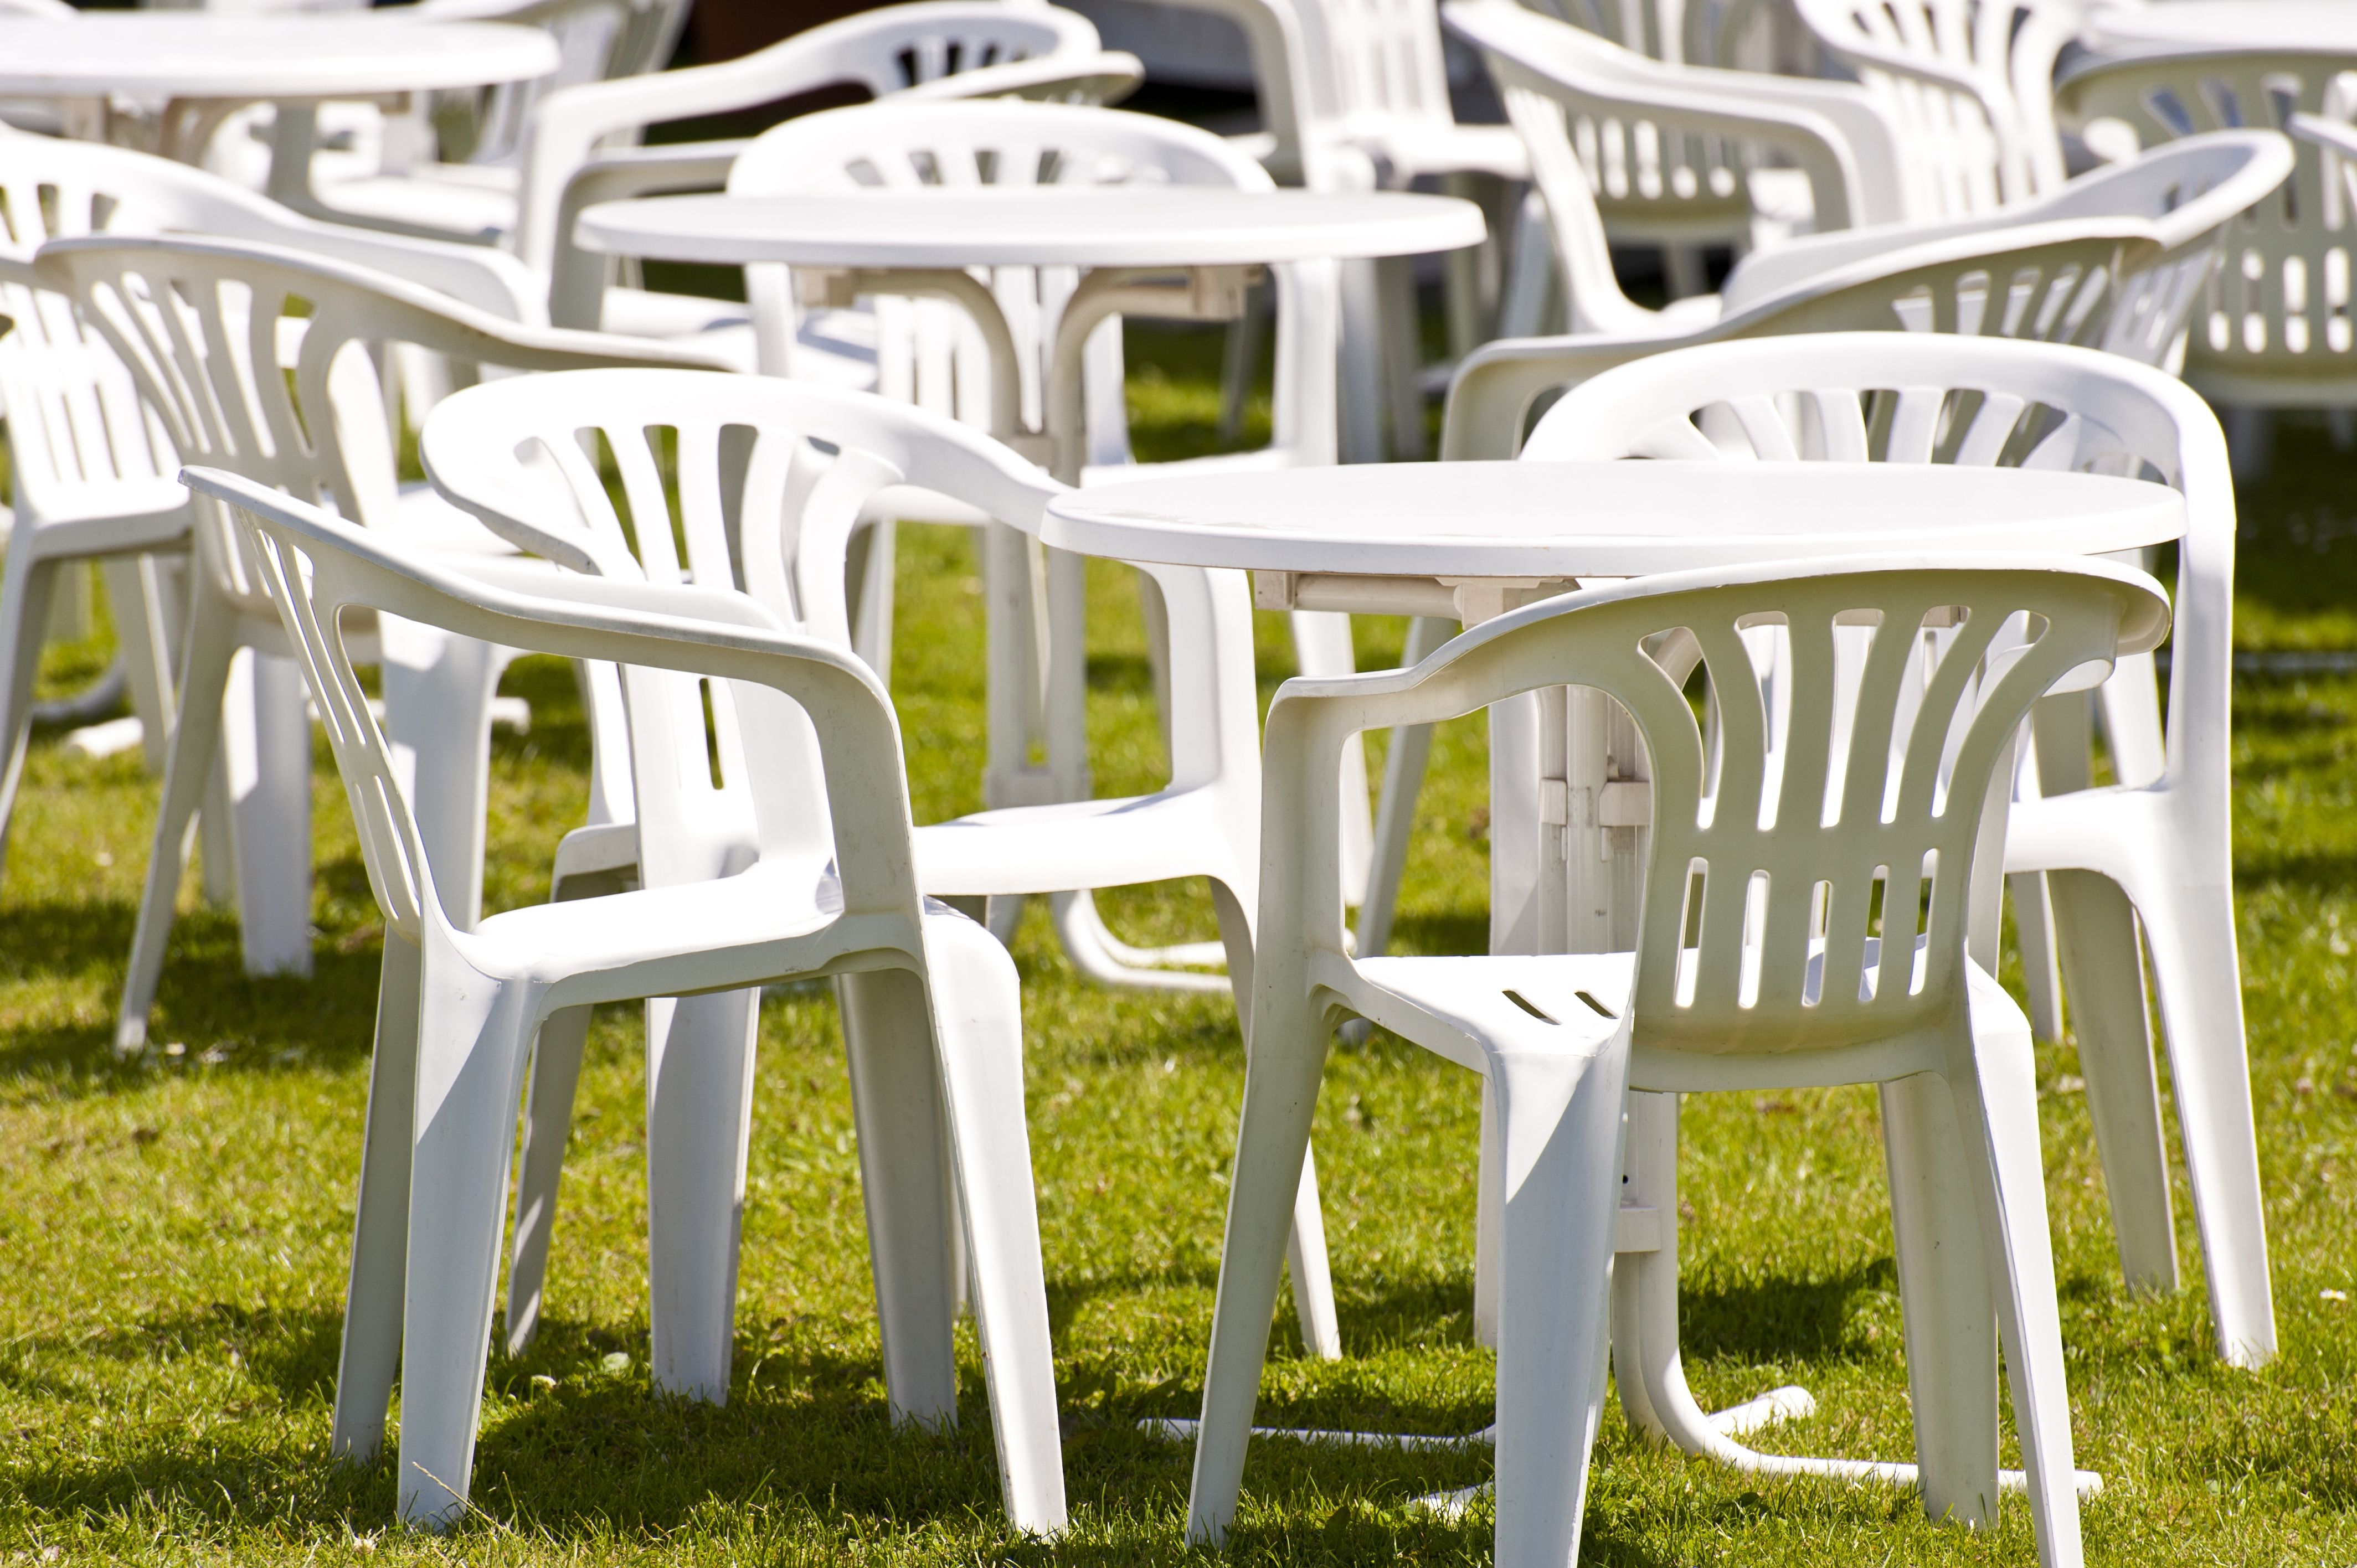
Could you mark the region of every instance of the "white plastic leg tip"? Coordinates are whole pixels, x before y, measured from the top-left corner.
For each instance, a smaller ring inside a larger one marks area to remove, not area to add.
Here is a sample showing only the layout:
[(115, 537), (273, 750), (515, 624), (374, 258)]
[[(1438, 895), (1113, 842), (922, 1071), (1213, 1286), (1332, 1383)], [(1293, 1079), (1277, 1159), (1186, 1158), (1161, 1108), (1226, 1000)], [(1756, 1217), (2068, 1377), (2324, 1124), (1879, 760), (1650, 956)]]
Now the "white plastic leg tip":
[(75, 729), (69, 733), (62, 746), (69, 755), (95, 759), (112, 756), (140, 746), (144, 738), (144, 725), (135, 714)]
[(1816, 1412), (1816, 1402), (1807, 1390), (1795, 1386), (1784, 1386), (1764, 1392), (1751, 1400), (1707, 1417), (1711, 1426), (1724, 1436), (1738, 1437), (1782, 1421), (1810, 1418)]
[(519, 696), (495, 696), (490, 702), (489, 715), (492, 726), (505, 729), (520, 735), (530, 733), (532, 714), (528, 700)]
[(1479, 1486), (1426, 1495), (1411, 1499), (1406, 1506), (1411, 1509), (1428, 1512), (1447, 1520), (1459, 1520), (1475, 1502), (1493, 1491), (1493, 1484), (1483, 1484)]

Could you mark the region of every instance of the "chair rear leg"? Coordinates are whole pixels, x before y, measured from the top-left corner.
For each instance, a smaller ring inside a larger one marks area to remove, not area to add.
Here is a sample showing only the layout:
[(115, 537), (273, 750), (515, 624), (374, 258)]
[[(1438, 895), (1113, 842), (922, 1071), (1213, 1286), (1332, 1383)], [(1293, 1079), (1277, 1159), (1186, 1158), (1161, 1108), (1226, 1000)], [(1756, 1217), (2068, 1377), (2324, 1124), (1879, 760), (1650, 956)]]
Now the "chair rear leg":
[(1952, 1073), (1947, 1085), (1983, 1234), (1982, 1258), (1993, 1290), (2042, 1568), (2079, 1568), (2083, 1560), (2064, 1359), (2044, 1185), (2034, 1059), (2027, 1029), (2007, 1004), (1973, 1008), (1971, 1061)]
[(332, 1429), (331, 1452), (364, 1463), (380, 1452), (402, 1344), (422, 965), (420, 950), (389, 929), (384, 936), (376, 1026)]
[(189, 823), (207, 791), (220, 742), (223, 703), (231, 660), (235, 651), (233, 610), (214, 594), (198, 594), (183, 663), (183, 678), (152, 849), (119, 1012), (115, 1050), (126, 1055), (145, 1047), (148, 1021), (175, 916), (178, 887), (186, 863)]
[(922, 986), (902, 971), (841, 975), (837, 981), (851, 1086), (870, 1254), (877, 1301), (888, 1405), (894, 1420), (946, 1427), (956, 1421), (956, 1380), (952, 1328), (957, 1296), (949, 1238), (954, 1221), (943, 1157), (942, 1089)]
[(1504, 1174), (1498, 1380), (1496, 1561), (1501, 1564), (1570, 1564), (1577, 1559), (1589, 1457), (1603, 1401), (1628, 1041), (1618, 1034), (1592, 1057), (1558, 1050), (1493, 1058)]
[(0, 766), (0, 871), (4, 871), (7, 837), (28, 746), (34, 688), (61, 560), (41, 557), (30, 537), (20, 537), (5, 560), (5, 583), (0, 585), (0, 746), (6, 746), (5, 766)]
[[(1361, 959), (1384, 956), (1389, 947), (1406, 855), (1413, 837), (1416, 808), (1427, 768), (1433, 725), (1410, 725), (1392, 729), (1386, 747), (1383, 776), (1374, 819), (1366, 889), (1357, 922), (1356, 955)], [(1402, 661), (1414, 666), (1445, 643), (1457, 624), (1443, 618), (1416, 617), (1410, 623)]]
[(2240, 990), (2231, 889), (2222, 885), (2173, 886), (2167, 897), (2142, 900), (2136, 908), (2150, 945), (2191, 1193), (2207, 1266), (2214, 1328), (2221, 1355), (2231, 1364), (2255, 1369), (2272, 1359), (2277, 1346)]
[(657, 1388), (725, 1403), (733, 1359), (733, 1332), (759, 991), (752, 989), (688, 997), (651, 999), (647, 1004), (647, 1102), (651, 1305), (651, 1370)]
[(585, 1006), (561, 1009), (544, 1022), (532, 1051), (521, 1160), (516, 1187), (512, 1246), (505, 1316), (507, 1354), (520, 1355), (534, 1338), (544, 1309), (546, 1263), (559, 1196), (562, 1168), (592, 1009)]
[(2132, 1289), (2173, 1292), (2180, 1282), (2172, 1212), (2165, 1131), (2160, 1108), (2142, 955), (2134, 911), (2116, 884), (2096, 873), (2072, 871), (2048, 874), (2056, 906), (2062, 962), (2091, 1117), (2103, 1165), (2123, 1273)]
[(1967, 1156), (1951, 1096), (1936, 1075), (1919, 1074), (1881, 1085), (1881, 1101), (1910, 1386), (1923, 1505), (1927, 1514), (1980, 1528), (1994, 1523), (1998, 1507), (1997, 1334), (1985, 1252), (1976, 1245), (1981, 1218), (1967, 1187), (1957, 1178)]
[(1019, 988), (1011, 959), (982, 929), (962, 919), (927, 919), (930, 994), (952, 1161), (968, 1246), (977, 1335), (981, 1341), (1005, 1504), (1011, 1524), (1046, 1537), (1062, 1533), (1068, 1520), (1053, 1359), (1024, 1099)]
[(2007, 889), (2013, 907), (2018, 949), (2034, 1035), (2040, 1041), (2058, 1042), (2062, 1038), (2063, 1018), (2054, 906), (2045, 873), (2025, 873), (2007, 877)]

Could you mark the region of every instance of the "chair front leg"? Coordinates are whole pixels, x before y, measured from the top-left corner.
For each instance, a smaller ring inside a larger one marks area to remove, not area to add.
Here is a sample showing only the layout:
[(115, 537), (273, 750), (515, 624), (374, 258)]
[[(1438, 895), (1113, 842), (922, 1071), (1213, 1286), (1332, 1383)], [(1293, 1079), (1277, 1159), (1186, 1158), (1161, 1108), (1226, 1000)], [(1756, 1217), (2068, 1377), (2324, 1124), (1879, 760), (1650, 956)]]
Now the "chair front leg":
[(1245, 1083), (1189, 1501), (1187, 1539), (1193, 1543), (1217, 1544), (1233, 1518), (1275, 1307), (1328, 1046), (1328, 1031), (1322, 1009), (1307, 998), (1282, 1004), (1264, 994), (1256, 997)]
[(1589, 1459), (1604, 1392), (1627, 1069), (1627, 1037), (1617, 1033), (1592, 1054), (1564, 1049), (1499, 1053), (1491, 1058), (1503, 1171), (1497, 1410), (1497, 1563), (1503, 1568), (1566, 1568), (1577, 1559)]

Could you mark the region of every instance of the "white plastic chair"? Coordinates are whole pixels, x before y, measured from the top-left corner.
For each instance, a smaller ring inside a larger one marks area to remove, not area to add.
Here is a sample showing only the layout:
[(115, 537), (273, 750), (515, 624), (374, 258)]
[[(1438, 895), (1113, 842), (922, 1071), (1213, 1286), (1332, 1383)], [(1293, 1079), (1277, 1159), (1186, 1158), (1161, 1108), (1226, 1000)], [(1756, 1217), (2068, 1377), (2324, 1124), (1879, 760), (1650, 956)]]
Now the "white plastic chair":
[[(789, 632), (743, 596), (674, 585), (597, 582), (490, 562), (468, 575), (254, 482), (219, 470), (189, 469), (190, 484), (238, 513), (244, 547), (299, 656), (337, 757), (386, 929), (386, 972), (406, 972), (415, 1042), (382, 1036), (373, 1071), (346, 1338), (396, 1337), (404, 1372), (398, 1497), (405, 1522), (447, 1527), (465, 1517), (490, 1324), (514, 1111), (533, 1036), (560, 1011), (664, 991), (694, 993), (832, 974), (842, 989), (889, 1402), (896, 1420), (941, 1426), (957, 1416), (951, 1236), (963, 1230), (1006, 1514), (1018, 1530), (1054, 1535), (1066, 1522), (1050, 1337), (1022, 1098), (1020, 1004), (1014, 964), (983, 929), (917, 891), (898, 730), (888, 698), (864, 666), (829, 644)], [(662, 701), (635, 704), (640, 780), (651, 789), (695, 779), (754, 825), (746, 863), (673, 886), (520, 908), (466, 929), (450, 920), (402, 767), (372, 719), (353, 669), (348, 627), (364, 617), (434, 627), (451, 639), (625, 663), (634, 684), (675, 693), (708, 683), (732, 724), (727, 765), (743, 771), (714, 792), (700, 704), (691, 729), (665, 726)], [(696, 1090), (746, 1115), (747, 1079), (718, 1082), (707, 1064), (673, 1059), (664, 1076), (696, 1112)], [(660, 1322), (669, 1292), (697, 1293), (657, 1253), (652, 1282)]]
[[(766, 133), (740, 156), (728, 179), (731, 194), (783, 195), (885, 187), (920, 199), (925, 191), (1058, 183), (1213, 185), (1252, 193), (1274, 188), (1269, 175), (1225, 140), (1175, 122), (1119, 111), (1056, 104), (964, 102), (856, 107), (802, 117)], [(990, 355), (971, 317), (952, 299), (879, 297), (872, 317), (799, 306), (787, 268), (767, 264), (746, 269), (764, 371), (835, 381), (837, 355), (812, 351), (813, 341), (848, 343), (873, 329), (876, 390), (1016, 439), (1040, 428), (1045, 376), (1061, 314), (1078, 281), (1071, 269), (992, 268), (987, 282), (1014, 338), (1020, 408), (994, 406)], [(982, 551), (993, 618), (991, 754), (984, 797), (993, 806), (1087, 798), (1082, 717), (1082, 562), (1060, 552), (1047, 554), (1049, 661), (1041, 734), (1046, 765), (1033, 765), (1022, 693), (1041, 683), (1028, 617), (1006, 611), (1028, 597), (1034, 569), (1013, 533), (988, 532)], [(1274, 266), (1279, 310), (1272, 442), (1255, 452), (1189, 460), (1188, 468), (1316, 466), (1335, 460), (1336, 292), (1331, 263)], [(1085, 385), (1088, 482), (1130, 462), (1118, 318), (1099, 325), (1089, 340)], [(856, 646), (878, 670), (888, 671), (891, 542), (881, 532), (870, 549), (854, 622)], [(1313, 673), (1343, 673), (1354, 665), (1346, 617), (1297, 615), (1292, 625), (1302, 668)], [(1161, 973), (1105, 946), (1073, 955), (1093, 977), (1154, 985)], [(1362, 878), (1370, 823), (1355, 830), (1353, 867)], [(1348, 761), (1364, 781), (1362, 753)], [(1174, 311), (1189, 296), (1174, 291)]]
[[(2183, 373), (2212, 403), (2246, 410), (2357, 405), (2357, 333), (2351, 321), (2352, 205), (2343, 160), (2309, 133), (2298, 144), (2297, 167), (2276, 199), (2257, 205), (2229, 239), (2229, 256), (2200, 302)], [(2148, 148), (2234, 124), (2287, 127), (2297, 114), (2343, 124), (2357, 114), (2357, 58), (2327, 52), (2153, 50), (2088, 58), (2066, 73), (2057, 89), (2060, 113), (2100, 144), (2122, 124)]]
[[(2150, 162), (2090, 175), (2041, 199), (1979, 216), (1942, 221), (1880, 224), (1799, 241), (1744, 257), (1718, 297), (1693, 296), (1655, 313), (1628, 301), (1618, 286), (1586, 166), (1571, 142), (1561, 88), (1523, 61), (1544, 46), (1567, 57), (1563, 30), (1512, 16), (1512, 6), (1484, 3), (1451, 7), (1451, 24), (1488, 49), (1492, 42), (1515, 49), (1489, 54), (1510, 115), (1532, 146), (1533, 178), (1553, 231), (1556, 279), (1574, 332), (1666, 336), (1694, 333), (1817, 282), (1842, 267), (1897, 263), (1900, 251), (1978, 241), (1996, 249), (2009, 240), (2045, 239), (2036, 226), (2136, 218), (2149, 224), (2163, 251), (2122, 276), (2139, 300), (2123, 316), (2115, 308), (2101, 319), (2118, 323), (2111, 346), (2154, 361), (2178, 350), (2200, 278), (2212, 266), (2227, 222), (2264, 199), (2289, 170), (2283, 148), (2257, 132), (2186, 150), (2182, 161)], [(1525, 270), (1507, 307), (1508, 318), (1528, 322), (1546, 313), (1534, 293), (1551, 280)], [(1831, 188), (1841, 145), (1858, 146), (1865, 137), (1825, 143), (1820, 187)]]
[[(1797, 458), (1994, 464), (2157, 477), (2185, 493), (2190, 523), (2180, 546), (2165, 740), (2157, 678), (2148, 657), (2126, 658), (2097, 695), (2117, 785), (2089, 790), (2088, 703), (2072, 697), (2040, 706), (2033, 788), (2014, 806), (2005, 865), (2015, 878), (2048, 874), (2064, 977), (2126, 1275), (2134, 1287), (2174, 1291), (2179, 1277), (2137, 929), (2149, 944), (2221, 1357), (2250, 1368), (2272, 1359), (2276, 1342), (2244, 1028), (2231, 875), (2230, 706), (2234, 506), (2222, 435), (2201, 398), (2168, 374), (2108, 355), (2047, 345), (1873, 334), (1729, 343), (1652, 357), (1576, 387), (1539, 422), (1523, 455), (1539, 460), (1638, 457), (1783, 461)], [(2015, 882), (2026, 967), (2050, 965), (2041, 914)], [(1871, 430), (1853, 413), (1875, 398)]]
[[(41, 280), (73, 302), (134, 376), (182, 458), (208, 457), (307, 499), (331, 499), (341, 514), (371, 526), (396, 529), (417, 548), (466, 554), (506, 553), (506, 545), (425, 492), (401, 497), (371, 349), (409, 345), (472, 364), (529, 370), (703, 362), (687, 350), (653, 343), (520, 327), (394, 277), (267, 245), (184, 238), (93, 236), (51, 242), (35, 263)], [(291, 652), (219, 520), (196, 531), (188, 630), (162, 804), (117, 1026), (118, 1051), (141, 1048), (172, 922), (188, 827), (222, 738), (223, 700), (237, 651)], [(479, 913), (489, 709), (506, 652), (396, 625), (381, 635), (388, 717), (425, 829), (442, 859), (448, 918), (469, 927)], [(309, 754), (298, 689), (264, 696), (259, 725), (279, 730), (256, 748), (273, 775), (272, 822), (256, 826), (254, 849), (282, 861), (278, 879), (307, 885)], [(307, 921), (290, 933), (287, 968), (308, 969)], [(266, 683), (288, 666), (260, 661), (254, 678)], [(287, 900), (307, 917), (308, 897)]]
[[(840, 649), (851, 648), (845, 554), (853, 530), (887, 489), (911, 488), (953, 498), (1032, 535), (1060, 484), (986, 435), (942, 416), (869, 396), (770, 378), (723, 381), (693, 372), (583, 371), (486, 384), (455, 395), (425, 425), (420, 455), (440, 492), (513, 544), (573, 569), (612, 578), (744, 588), (783, 624)], [(1259, 768), (1250, 599), (1242, 574), (1150, 565), (1170, 622), (1171, 782), (1150, 795), (993, 811), (914, 830), (919, 884), (930, 897), (980, 900), (1047, 894), (1060, 924), (1082, 918), (1075, 888), (1206, 876), (1218, 909), (1230, 979), (1187, 976), (1197, 988), (1232, 988), (1241, 1015), (1248, 1015), (1258, 857)], [(511, 1349), (533, 1334), (583, 1036), (544, 1033), (535, 1063), (507, 1316)], [(1305, 1343), (1316, 1356), (1340, 1356), (1313, 1169), (1304, 1166), (1293, 1277)], [(639, 828), (587, 830), (576, 838), (602, 841), (600, 870), (636, 865), (650, 886), (663, 881), (664, 861), (642, 850)], [(745, 827), (699, 809), (690, 821), (658, 824), (664, 834), (702, 841), (696, 861), (725, 861)], [(683, 557), (673, 542), (672, 514), (646, 432), (673, 431)], [(587, 452), (612, 451), (624, 499), (619, 506)], [(650, 1004), (649, 1039), (663, 1039), (666, 1025)], [(658, 810), (640, 791), (640, 823)], [(743, 1023), (726, 1037), (750, 1048)]]
[[(1986, 1527), (1998, 1511), (1997, 1348), (2002, 1340), (2042, 1564), (2071, 1568), (2081, 1561), (2071, 1422), (2037, 1128), (2035, 1065), (2026, 1020), (1994, 979), (1997, 870), (2015, 730), (2039, 695), (2164, 636), (2169, 610), (2157, 585), (2132, 568), (2061, 558), (1948, 556), (1846, 560), (1681, 574), (1566, 596), (1482, 624), (1410, 671), (1286, 685), (1269, 715), (1259, 961), (1253, 1036), (1189, 1506), (1189, 1539), (1216, 1542), (1233, 1519), (1276, 1283), (1287, 1177), (1309, 1129), (1333, 1021), (1364, 1016), (1482, 1076), (1500, 1141), (1492, 1168), (1501, 1201), (1495, 1559), (1507, 1568), (1566, 1565), (1577, 1558), (1587, 1459), (1604, 1393), (1604, 1359), (1620, 1179), (1623, 1089), (1683, 1092), (1871, 1082), (1882, 1087), (1920, 1473), (1927, 1512)], [(1566, 682), (1598, 689), (1632, 713), (1651, 762), (1653, 812), (1637, 951), (1614, 955), (1353, 960), (1345, 943), (1336, 875), (1336, 763), (1342, 736), (1373, 725), (1426, 724)], [(1782, 625), (1793, 646), (1790, 746), (1771, 756), (1761, 683), (1742, 628)], [(1699, 661), (1722, 715), (1712, 745), (1681, 689)], [(1874, 625), (1864, 656), (1843, 659), (1839, 621)], [(1963, 619), (1936, 657), (1923, 628)]]
[[(1441, 9), (1446, 26), (1482, 51), (1500, 89), (1522, 89), (1557, 102), (1562, 113), (1552, 122), (1516, 117), (1526, 139), (1555, 164), (1575, 148), (1604, 231), (1617, 242), (1661, 245), (1669, 259), (1674, 295), (1689, 297), (1704, 291), (1695, 263), (1697, 245), (1727, 243), (1738, 253), (1796, 233), (1894, 221), (1920, 215), (1910, 199), (1899, 131), (1877, 100), (1858, 86), (1664, 62), (1507, 0), (1456, 0)], [(1550, 255), (1544, 203), (1524, 206), (1501, 332), (1509, 337), (1538, 330), (1536, 287)], [(1781, 155), (1791, 167), (1759, 167), (1760, 151)]]
[[(170, 660), (180, 633), (182, 587), (154, 552), (184, 552), (188, 518), (186, 492), (169, 477), (178, 466), (162, 425), (141, 409), (131, 375), (59, 295), (47, 291), (27, 264), (46, 240), (95, 233), (197, 232), (258, 241), (393, 271), (493, 314), (533, 322), (542, 310), (528, 273), (505, 255), (365, 233), (310, 220), (221, 178), (152, 155), (92, 144), (0, 132), (0, 187), (8, 212), (0, 304), (19, 321), (0, 349), (0, 395), (6, 408), (17, 501), (5, 583), (0, 597), (0, 733), (13, 757), (0, 791), (0, 836), (5, 834), (24, 746), (32, 675), (45, 621), (38, 610), (63, 571), (83, 560), (102, 561), (113, 605), (130, 700), (152, 768), (162, 769), (173, 702)], [(254, 852), (284, 829), (288, 804), (268, 786), (281, 781), (253, 755), (250, 723), (231, 732), (232, 772), (253, 789), (218, 793), (206, 818), (208, 896), (228, 897), (233, 853), (229, 818), (248, 818), (247, 854), (234, 856), (248, 967), (260, 973), (308, 961), (307, 858), (289, 867)]]
[[(1049, 93), (1086, 89), (1119, 94), (1143, 75), (1133, 57), (1107, 55), (1087, 18), (1045, 5), (1003, 5), (995, 0), (920, 0), (839, 18), (732, 61), (563, 86), (534, 100), (517, 157), (500, 169), (439, 170), (442, 179), (384, 178), (339, 184), (325, 194), (340, 210), (384, 220), (505, 238), (511, 248), (544, 278), (557, 271), (571, 237), (563, 209), (568, 186), (587, 175), (597, 186), (591, 199), (718, 187), (742, 140), (634, 148), (628, 145), (651, 124), (749, 109), (836, 83), (858, 84), (878, 98), (908, 92)], [(559, 317), (571, 325), (597, 326), (594, 317)], [(447, 189), (451, 179), (464, 179), (468, 189)]]
[(2051, 86), (2057, 59), (2076, 34), (2083, 7), (2075, 0), (1793, 0), (1800, 16), (1824, 47), (1853, 70), (1903, 128), (1903, 149), (1915, 166), (1912, 179), (1924, 199), (1936, 204), (1922, 215), (1965, 216), (2054, 192), (2067, 179)]

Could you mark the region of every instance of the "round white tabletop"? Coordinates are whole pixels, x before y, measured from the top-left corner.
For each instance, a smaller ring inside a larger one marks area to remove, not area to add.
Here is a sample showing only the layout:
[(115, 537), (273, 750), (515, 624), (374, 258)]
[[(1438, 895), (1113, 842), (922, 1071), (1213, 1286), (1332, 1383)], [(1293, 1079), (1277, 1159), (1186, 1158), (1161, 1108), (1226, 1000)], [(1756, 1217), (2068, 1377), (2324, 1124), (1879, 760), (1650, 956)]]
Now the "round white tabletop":
[(488, 23), (436, 23), (371, 13), (250, 15), (144, 11), (91, 12), (74, 18), (0, 17), (0, 94), (27, 97), (297, 100), (355, 97), (533, 80), (554, 71), (561, 60), (554, 40), (541, 29)]
[(1202, 188), (1048, 187), (991, 191), (888, 189), (823, 196), (681, 196), (590, 206), (578, 220), (577, 242), (590, 251), (664, 260), (718, 263), (778, 263), (810, 267), (927, 269), (989, 265), (1049, 265), (1164, 267), (1243, 265), (1322, 258), (1362, 259), (1459, 249), (1480, 242), (1486, 233), (1480, 208), (1460, 199), (1398, 193), (1331, 194), (1290, 190), (1252, 194)]
[(1781, 558), (1890, 550), (1978, 549), (2095, 553), (2136, 548), (2179, 538), (2186, 524), (2182, 497), (2160, 484), (2114, 478), (2014, 469), (1878, 464), (1523, 461), (1360, 466), (1178, 477), (1094, 486), (1051, 501), (1041, 536), (1049, 546), (1125, 560), (1297, 573), (1408, 577), (1612, 578)]
[(2246, 50), (2280, 48), (2309, 52), (2357, 52), (2357, 8), (2341, 0), (2169, 0), (2164, 4), (2104, 6), (2089, 14), (2081, 29), (2091, 44), (2111, 48), (2158, 45)]

